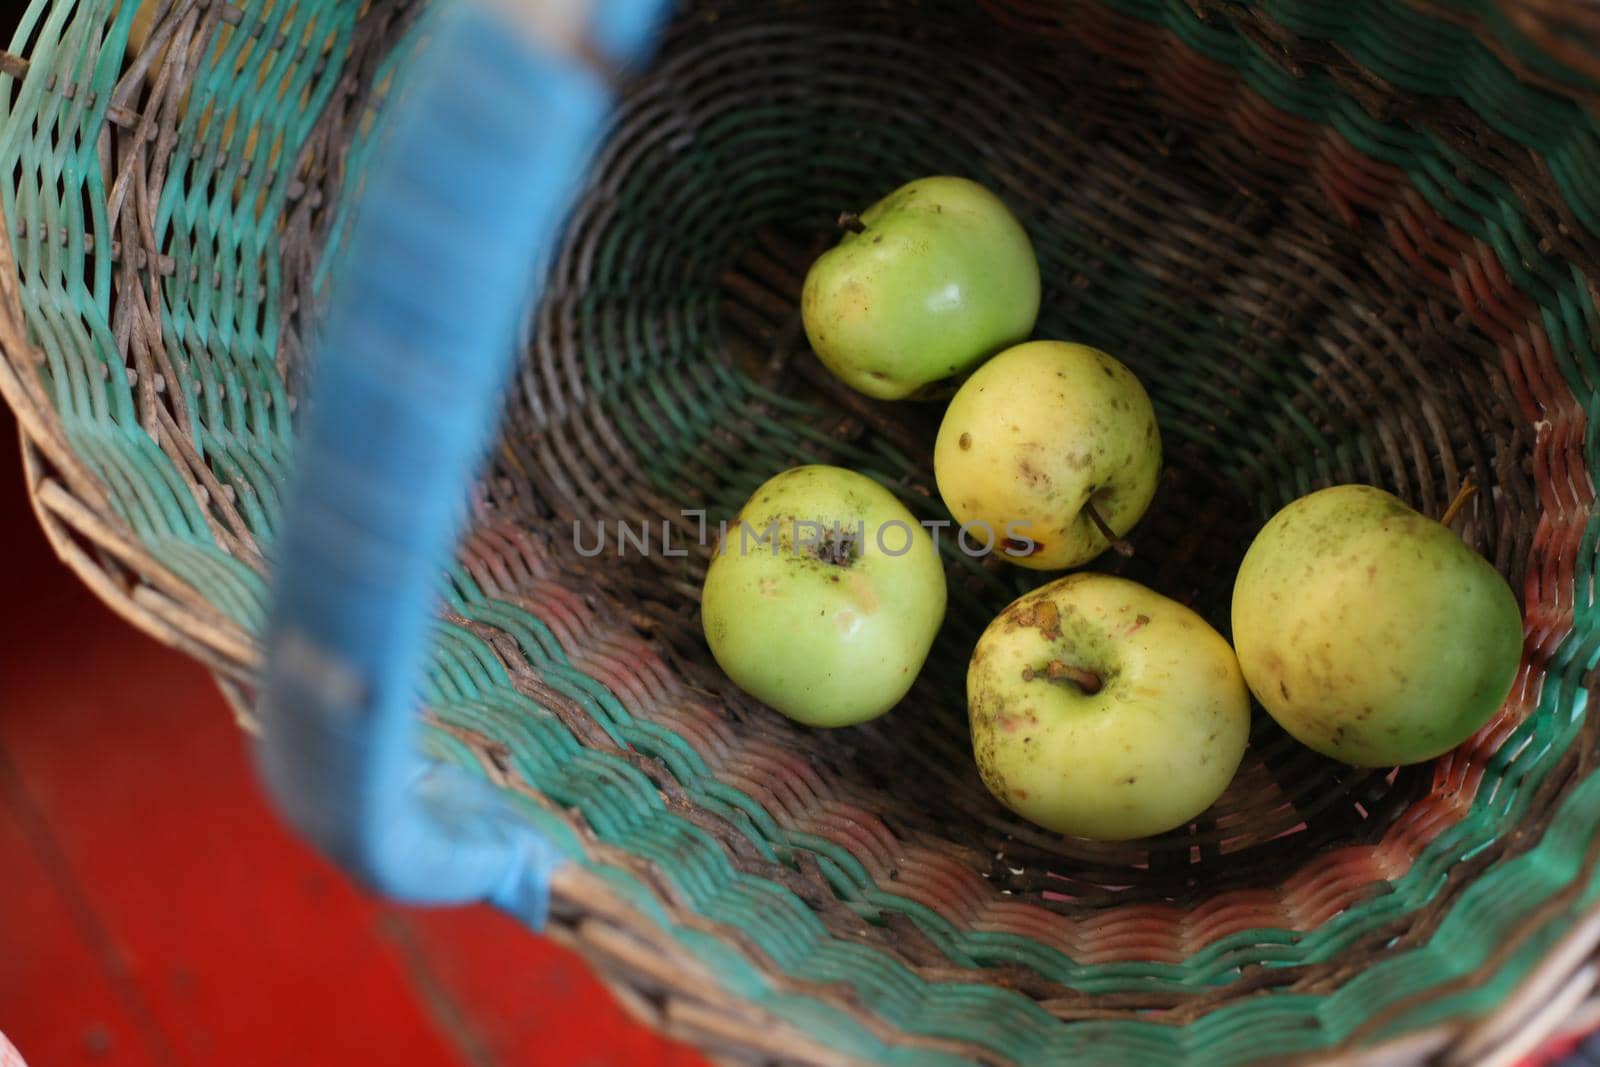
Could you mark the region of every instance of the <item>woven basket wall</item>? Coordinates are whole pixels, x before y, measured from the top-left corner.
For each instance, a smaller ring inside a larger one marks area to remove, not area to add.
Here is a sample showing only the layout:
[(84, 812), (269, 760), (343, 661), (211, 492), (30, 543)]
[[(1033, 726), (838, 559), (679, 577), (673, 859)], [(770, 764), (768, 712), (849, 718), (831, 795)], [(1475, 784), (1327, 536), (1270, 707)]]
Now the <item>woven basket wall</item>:
[[(629, 1005), (655, 1024), (739, 1062), (1229, 1064), (1309, 1055), (1484, 1064), (1567, 1021), (1593, 988), (1600, 924), (1598, 727), (1584, 716), (1600, 645), (1594, 599), (1593, 414), (1600, 410), (1600, 16), (1553, 0), (956, 2), (699, 2), (680, 12), (654, 65), (630, 88), (556, 262), (458, 562), (449, 573), (425, 690), (429, 749), (500, 784), (571, 859), (557, 877), (551, 933), (583, 951)], [(1223, 630), (1236, 562), (1266, 514), (1317, 485), (1370, 481), (1437, 516), (1466, 478), (1481, 486), (1460, 528), (1524, 599), (1525, 665), (1506, 707), (1474, 740), (1433, 764), (1388, 772), (1349, 769), (1308, 752), (1258, 714), (1240, 776), (1205, 817), (1158, 840), (1096, 846), (1031, 829), (990, 800), (969, 757), (962, 679), (973, 642), (991, 616), (1038, 577), (950, 553), (951, 612), (922, 679), (896, 713), (856, 730), (809, 732), (742, 696), (717, 671), (700, 636), (697, 596), (707, 557), (683, 508), (725, 519), (769, 475), (798, 462), (834, 462), (881, 477), (923, 518), (945, 518), (930, 473), (937, 407), (877, 404), (836, 388), (806, 349), (797, 311), (800, 281), (839, 213), (933, 172), (967, 174), (1000, 191), (1033, 235), (1046, 288), (1038, 333), (1102, 346), (1136, 369), (1157, 405), (1170, 467), (1129, 559), (1099, 561), (1197, 608)], [(428, 12), (406, 0), (114, 4), (34, 2), (2, 65), (0, 186), (11, 259), (0, 263), (0, 388), (19, 416), (36, 510), (63, 559), (133, 623), (211, 666), (247, 724), (275, 532), (311, 329), (358, 195), (384, 100), (426, 33)], [(573, 549), (573, 524), (671, 522), (690, 555), (587, 559)]]

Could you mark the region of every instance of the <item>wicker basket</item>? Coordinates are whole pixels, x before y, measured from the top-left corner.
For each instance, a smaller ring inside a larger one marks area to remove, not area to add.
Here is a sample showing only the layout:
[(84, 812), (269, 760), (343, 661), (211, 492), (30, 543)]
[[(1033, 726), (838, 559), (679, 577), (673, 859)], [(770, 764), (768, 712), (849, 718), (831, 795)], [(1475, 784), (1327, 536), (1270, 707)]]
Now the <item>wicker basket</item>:
[[(1593, 413), (1600, 410), (1600, 15), (1553, 0), (1152, 0), (698, 3), (679, 12), (653, 62), (628, 88), (561, 243), (456, 564), (448, 567), (424, 685), (426, 751), (492, 784), (565, 860), (553, 875), (548, 933), (577, 948), (650, 1023), (736, 1062), (1217, 1064), (1327, 1056), (1343, 1062), (1493, 1064), (1582, 1017), (1600, 969), (1600, 776), (1585, 708), (1600, 647), (1594, 600)], [(1100, 560), (1225, 624), (1234, 566), (1265, 514), (1319, 484), (1370, 481), (1437, 515), (1467, 478), (1481, 487), (1459, 528), (1524, 597), (1525, 665), (1503, 712), (1474, 739), (1430, 766), (1362, 772), (1316, 757), (1258, 715), (1238, 780), (1203, 819), (1161, 839), (1103, 846), (1041, 833), (999, 809), (977, 779), (966, 736), (963, 673), (976, 634), (1037, 576), (949, 555), (951, 614), (921, 680), (896, 713), (855, 730), (808, 732), (742, 696), (716, 671), (700, 635), (696, 597), (707, 557), (683, 508), (726, 518), (765, 477), (796, 462), (837, 462), (878, 476), (928, 519), (943, 515), (929, 472), (937, 407), (875, 403), (836, 388), (803, 345), (798, 284), (839, 211), (925, 173), (967, 173), (1001, 192), (1033, 234), (1046, 287), (1038, 334), (1092, 342), (1133, 365), (1158, 406), (1170, 468), (1128, 560)], [(0, 389), (19, 416), (35, 509), (62, 559), (132, 623), (208, 664), (249, 726), (261, 671), (268, 579), (313, 323), (341, 258), (385, 103), (434, 15), (408, 0), (252, 4), (35, 2), (4, 62)], [(589, 557), (573, 550), (572, 525), (667, 520), (689, 553)]]

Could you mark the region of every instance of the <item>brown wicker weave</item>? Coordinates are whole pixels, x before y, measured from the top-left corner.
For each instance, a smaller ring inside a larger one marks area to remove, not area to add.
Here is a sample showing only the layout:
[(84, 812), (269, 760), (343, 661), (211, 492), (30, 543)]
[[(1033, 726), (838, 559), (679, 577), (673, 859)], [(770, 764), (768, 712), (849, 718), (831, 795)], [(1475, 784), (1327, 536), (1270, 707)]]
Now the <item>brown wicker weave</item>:
[[(1435, 946), (1470, 890), (1536, 850), (1558, 889), (1499, 889), (1471, 906), (1506, 917), (1458, 975), (1439, 962), (1354, 1007), (1304, 1012), (1305, 1043), (1207, 1038), (1205, 1063), (1290, 1054), (1344, 1063), (1497, 1063), (1552, 1031), (1598, 1019), (1600, 837), (1584, 838), (1572, 798), (1595, 771), (1597, 731), (1580, 713), (1593, 679), (1593, 485), (1586, 456), (1600, 333), (1600, 232), (1572, 190), (1596, 176), (1600, 17), (1587, 3), (1328, 3), (736, 3), (701, 0), (679, 15), (658, 62), (631, 88), (558, 261), (460, 561), (477, 592), (446, 612), (447, 631), (492, 652), (513, 693), (593, 752), (645, 776), (663, 813), (698, 831), (731, 870), (802, 900), (829, 940), (892, 960), (930, 987), (972, 984), (1015, 995), (1115, 1050), (1125, 1022), (1189, 1027), (1234, 1004), (1285, 993), (1326, 1000), (1380, 965)], [(1481, 487), (1457, 527), (1522, 593), (1528, 630), (1524, 670), (1500, 717), (1464, 747), (1432, 764), (1386, 773), (1345, 768), (1302, 748), (1258, 714), (1245, 764), (1224, 798), (1192, 827), (1151, 841), (1098, 845), (1039, 832), (992, 803), (971, 766), (960, 685), (971, 644), (992, 613), (1038, 578), (995, 564), (951, 561), (951, 617), (907, 705), (873, 725), (825, 734), (799, 728), (740, 694), (717, 671), (701, 639), (696, 602), (706, 554), (587, 559), (570, 550), (573, 521), (672, 522), (692, 542), (694, 505), (725, 516), (768, 474), (816, 459), (870, 469), (929, 518), (940, 513), (929, 461), (937, 408), (874, 403), (833, 384), (803, 345), (798, 287), (834, 216), (913, 176), (943, 171), (981, 176), (1014, 206), (1036, 240), (1046, 287), (1039, 335), (1078, 338), (1115, 352), (1142, 375), (1159, 410), (1170, 468), (1128, 560), (1098, 561), (1224, 621), (1235, 565), (1265, 513), (1318, 484), (1371, 481), (1438, 515), (1468, 478)], [(63, 228), (38, 204), (62, 196), (41, 157), (22, 156), (0, 247), (0, 391), (20, 418), (29, 486), (42, 526), (64, 561), (129, 621), (213, 669), (246, 728), (260, 659), (257, 602), (284, 454), (271, 433), (217, 416), (216, 391), (295, 398), (303, 383), (305, 344), (374, 121), (420, 6), (374, 0), (332, 34), (326, 20), (260, 33), (259, 16), (226, 4), (168, 0), (142, 13), (126, 55), (88, 94), (67, 75), (79, 53), (35, 30), (2, 67), (58, 106), (100, 116), (86, 135), (104, 172), (98, 209)], [(640, 1017), (729, 1061), (831, 1064), (947, 1053), (987, 1064), (1022, 1060), (978, 1024), (890, 1014), (874, 989), (808, 976), (777, 958), (758, 928), (714, 918), (678, 875), (699, 860), (646, 854), (533, 781), (517, 705), (471, 695), (430, 701), (430, 739), (567, 831), (579, 855), (556, 876), (550, 935), (581, 952)], [(230, 33), (257, 34), (260, 65), (285, 46), (330, 86), (303, 135), (245, 139), (241, 103), (219, 104), (188, 165), (174, 153)], [(246, 302), (282, 385), (261, 386), (235, 342), (173, 330), (208, 286), (269, 255), (282, 276)], [(122, 501), (143, 477), (188, 494), (226, 573), (133, 519)], [(277, 208), (238, 209), (271, 236), (263, 254), (204, 218), (266, 166), (290, 175)], [(126, 391), (142, 442), (60, 399), (65, 368)], [(38, 250), (71, 243), (110, 265), (108, 303)], [(532, 616), (598, 696), (543, 667), (512, 620)], [(696, 933), (725, 944), (763, 984), (760, 998), (690, 945)], [(107, 4), (72, 15), (94, 54), (120, 45)], [(793, 1005), (820, 1003), (868, 1035), (845, 1048)], [(161, 207), (169, 182), (209, 190), (195, 206)], [(1191, 962), (1228, 937), (1239, 945), (1223, 963)], [(1144, 963), (1202, 976), (1146, 983)], [(1072, 981), (1018, 944), (1072, 961)], [(828, 850), (859, 863), (869, 891)], [(1427, 863), (1427, 892), (1404, 879)], [(1562, 817), (1577, 838), (1545, 834)], [(31, 129), (19, 110), (0, 129)]]

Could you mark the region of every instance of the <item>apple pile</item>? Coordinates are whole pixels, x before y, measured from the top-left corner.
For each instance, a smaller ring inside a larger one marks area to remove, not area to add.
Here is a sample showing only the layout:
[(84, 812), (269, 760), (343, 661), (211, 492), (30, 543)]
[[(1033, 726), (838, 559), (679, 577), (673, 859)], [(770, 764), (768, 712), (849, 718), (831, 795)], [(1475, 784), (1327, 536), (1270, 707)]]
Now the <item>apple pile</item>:
[[(1516, 599), (1502, 576), (1443, 525), (1373, 486), (1342, 485), (1308, 494), (1272, 516), (1248, 549), (1232, 591), (1233, 645), (1191, 609), (1127, 579), (1084, 571), (1056, 579), (1018, 598), (987, 626), (972, 652), (967, 679), (969, 722), (978, 771), (991, 794), (1014, 812), (1051, 831), (1109, 841), (1154, 835), (1187, 824), (1218, 800), (1247, 749), (1251, 694), (1290, 735), (1319, 752), (1354, 765), (1379, 767), (1434, 759), (1472, 736), (1507, 698), (1521, 659), (1523, 627)], [(1025, 230), (997, 195), (966, 178), (932, 177), (908, 183), (860, 214), (841, 216), (842, 239), (813, 264), (802, 291), (802, 324), (819, 360), (847, 386), (878, 399), (950, 397), (934, 447), (937, 491), (964, 534), (1011, 564), (1047, 572), (1084, 565), (1109, 549), (1132, 553), (1124, 538), (1150, 506), (1162, 464), (1157, 414), (1137, 376), (1112, 356), (1082, 344), (1028, 339), (1041, 303), (1038, 264)], [(804, 466), (779, 473), (760, 487), (728, 526), (709, 565), (701, 600), (705, 637), (718, 664), (739, 687), (800, 723), (823, 728), (859, 724), (886, 713), (905, 696), (927, 657), (946, 610), (945, 576), (933, 538), (892, 493), (865, 475), (835, 467)]]

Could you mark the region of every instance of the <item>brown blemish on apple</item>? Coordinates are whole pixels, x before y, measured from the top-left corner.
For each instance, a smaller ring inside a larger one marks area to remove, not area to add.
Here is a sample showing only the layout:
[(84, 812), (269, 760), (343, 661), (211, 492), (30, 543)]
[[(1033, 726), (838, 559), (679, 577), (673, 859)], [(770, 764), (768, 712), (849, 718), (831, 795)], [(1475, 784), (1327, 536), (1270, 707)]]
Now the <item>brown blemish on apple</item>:
[(1051, 483), (1050, 475), (1035, 467), (1030, 459), (1025, 458), (1018, 461), (1017, 470), (1020, 478), (1030, 486), (1042, 486), (1048, 488)]
[(851, 594), (862, 614), (870, 615), (877, 611), (880, 605), (880, 599), (874, 586), (859, 573), (852, 573), (850, 577), (849, 587)]
[(1014, 791), (1015, 799), (1026, 801), (1029, 797), (1029, 793), (1024, 789), (1019, 788)]
[[(816, 543), (805, 545), (803, 555), (807, 555), (825, 564), (841, 568), (849, 568), (860, 555), (860, 547), (852, 531), (836, 530), (828, 530)], [(838, 575), (831, 575), (831, 580), (838, 581)], [(786, 522), (793, 523), (794, 518), (786, 518)]]
[(1065, 458), (1065, 462), (1074, 469), (1079, 470), (1083, 470), (1089, 466), (1091, 459), (1090, 455), (1078, 453), (1069, 453)]
[(1134, 622), (1126, 632), (1128, 636), (1136, 633), (1150, 622), (1150, 617), (1144, 614), (1138, 614)]
[(777, 579), (772, 577), (763, 577), (758, 584), (758, 592), (763, 596), (770, 597), (777, 596), (779, 589), (779, 583)]
[(1045, 638), (1052, 641), (1061, 639), (1060, 616), (1057, 607), (1053, 602), (1047, 600), (1039, 603), (1034, 610), (1034, 624)]
[(1103, 683), (1100, 677), (1091, 671), (1069, 665), (1058, 659), (1053, 659), (1040, 671), (1036, 671), (1030, 666), (1023, 669), (1022, 676), (1023, 682), (1030, 682), (1040, 677), (1053, 684), (1071, 684), (1091, 695), (1098, 692), (1102, 687)]
[(972, 438), (970, 433), (964, 432), (958, 437), (958, 445), (961, 450), (969, 450), (972, 443)]
[(848, 321), (863, 317), (868, 313), (867, 291), (859, 281), (853, 280), (841, 287), (837, 295), (840, 302), (839, 320)]

